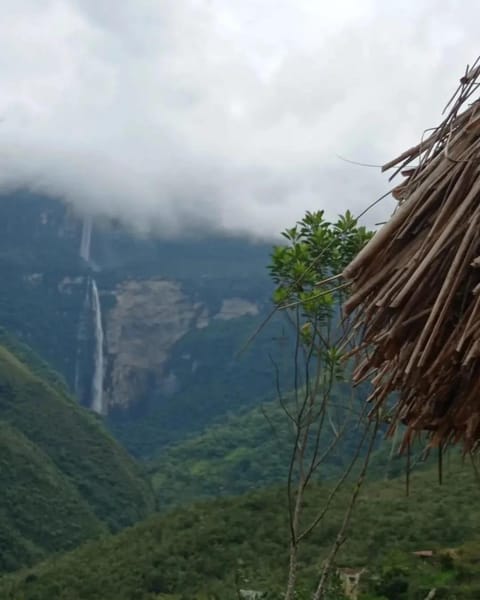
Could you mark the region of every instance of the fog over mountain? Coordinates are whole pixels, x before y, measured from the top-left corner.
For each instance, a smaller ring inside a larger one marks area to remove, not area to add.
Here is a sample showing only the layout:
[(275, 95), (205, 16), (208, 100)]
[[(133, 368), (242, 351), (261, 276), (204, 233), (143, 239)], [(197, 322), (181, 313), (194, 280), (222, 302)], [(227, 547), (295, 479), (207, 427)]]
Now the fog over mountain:
[[(186, 228), (250, 233), (268, 238), (303, 215), (306, 209), (325, 208), (332, 216), (348, 207), (357, 213), (388, 188), (387, 178), (376, 169), (352, 165), (338, 156), (377, 165), (416, 142), (424, 129), (435, 124), (465, 65), (476, 58), (480, 4), (472, 0), (408, 0), (398, 3), (375, 0), (338, 0), (334, 3), (311, 0), (47, 0), (3, 0), (0, 27), (0, 183), (3, 191), (19, 186), (67, 198), (80, 209), (116, 216), (143, 229), (180, 231)], [(392, 205), (385, 202), (368, 217), (370, 224), (389, 214)]]

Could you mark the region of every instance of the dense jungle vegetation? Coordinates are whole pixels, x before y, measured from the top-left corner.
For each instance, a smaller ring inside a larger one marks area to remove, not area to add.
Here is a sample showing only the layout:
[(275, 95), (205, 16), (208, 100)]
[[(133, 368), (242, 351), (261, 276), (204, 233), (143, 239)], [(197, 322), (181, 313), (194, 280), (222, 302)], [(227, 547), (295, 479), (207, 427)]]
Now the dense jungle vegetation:
[[(237, 599), (239, 589), (250, 589), (268, 593), (268, 598), (281, 598), (287, 560), (288, 523), (284, 488), (273, 487), (241, 496), (210, 501), (175, 510), (163, 516), (156, 516), (117, 535), (94, 542), (61, 557), (52, 559), (30, 570), (0, 579), (0, 597), (7, 599), (44, 600), (51, 598), (70, 600)], [(368, 568), (362, 584), (361, 600), (412, 600), (425, 597), (431, 588), (437, 587), (440, 598), (475, 600), (480, 590), (480, 575), (477, 565), (480, 560), (480, 486), (470, 465), (463, 465), (455, 454), (446, 461), (444, 485), (439, 486), (437, 468), (415, 471), (410, 481), (410, 493), (407, 497), (404, 478), (368, 483), (363, 490), (354, 515), (351, 530), (338, 557), (337, 567)], [(320, 565), (336, 535), (351, 494), (346, 487), (333, 506), (328, 519), (306, 541), (301, 553), (302, 589), (307, 593), (313, 585)], [(327, 498), (330, 486), (317, 484), (311, 490), (306, 502), (307, 517), (312, 517)], [(432, 559), (422, 559), (411, 553), (424, 550), (434, 550)]]
[(79, 406), (65, 391), (60, 378), (55, 375), (30, 351), (9, 337), (7, 345), (18, 352), (16, 356), (4, 346), (0, 346), (0, 442), (2, 450), (0, 454), (0, 481), (2, 492), (0, 496), (0, 570), (12, 570), (44, 557), (49, 553), (73, 547), (83, 541), (127, 526), (150, 514), (154, 508), (154, 499), (150, 486), (141, 469), (105, 430), (97, 418)]

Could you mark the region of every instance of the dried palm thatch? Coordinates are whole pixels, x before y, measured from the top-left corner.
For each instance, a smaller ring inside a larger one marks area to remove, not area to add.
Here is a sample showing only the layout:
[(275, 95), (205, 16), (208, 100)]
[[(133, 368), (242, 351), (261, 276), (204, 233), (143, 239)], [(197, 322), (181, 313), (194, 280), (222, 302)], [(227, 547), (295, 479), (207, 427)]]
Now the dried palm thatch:
[(383, 170), (395, 168), (394, 176), (400, 173), (406, 178), (391, 192), (398, 201), (397, 209), (388, 223), (381, 228), (370, 242), (342, 274), (352, 287), (352, 294), (345, 307), (346, 314), (354, 313), (355, 328), (362, 332), (361, 342), (354, 351), (362, 358), (353, 376), (357, 382), (369, 379), (374, 383), (370, 399), (375, 410), (384, 408), (391, 391), (399, 391), (398, 400), (391, 415), (391, 432), (401, 423), (407, 426), (406, 443), (418, 432), (426, 431), (433, 447), (462, 442), (466, 451), (473, 451), (480, 443), (480, 100), (479, 93), (480, 65), (479, 60), (465, 73), (455, 94), (447, 106), (448, 115), (442, 123), (417, 145), (384, 166)]

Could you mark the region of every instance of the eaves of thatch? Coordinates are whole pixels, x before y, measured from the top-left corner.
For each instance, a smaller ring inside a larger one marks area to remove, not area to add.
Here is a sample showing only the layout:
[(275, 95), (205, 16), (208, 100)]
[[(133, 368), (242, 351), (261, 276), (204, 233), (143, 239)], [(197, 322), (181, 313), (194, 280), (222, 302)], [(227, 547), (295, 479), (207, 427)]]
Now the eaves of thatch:
[(399, 391), (393, 412), (389, 406), (391, 431), (401, 423), (406, 426), (405, 444), (418, 432), (427, 432), (431, 446), (442, 446), (453, 443), (462, 443), (466, 451), (474, 450), (480, 441), (480, 96), (478, 92), (480, 69), (478, 61), (468, 68), (446, 110), (446, 119), (417, 145), (384, 166), (384, 170), (395, 169), (393, 176), (403, 176), (403, 181), (391, 191), (399, 204), (392, 217), (345, 270), (343, 276), (351, 284), (352, 294), (345, 307), (346, 314), (354, 314), (355, 327), (363, 334), (356, 353), (361, 359), (354, 375), (356, 381), (369, 380), (374, 384), (370, 400), (373, 415), (385, 410), (392, 391)]

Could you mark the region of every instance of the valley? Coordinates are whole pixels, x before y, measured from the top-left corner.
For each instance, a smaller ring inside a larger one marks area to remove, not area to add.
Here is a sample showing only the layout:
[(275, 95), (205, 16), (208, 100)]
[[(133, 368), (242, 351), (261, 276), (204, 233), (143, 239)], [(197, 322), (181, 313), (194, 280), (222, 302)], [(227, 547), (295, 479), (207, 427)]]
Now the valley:
[[(268, 245), (233, 239), (159, 241), (106, 220), (90, 222), (59, 201), (20, 192), (1, 200), (0, 274), (4, 281), (0, 302), (0, 481), (5, 492), (0, 500), (0, 599), (12, 600), (226, 600), (250, 597), (283, 600), (288, 568), (289, 512), (298, 492), (285, 489), (288, 478), (295, 486), (302, 471), (289, 471), (293, 447), (300, 442), (294, 414), (303, 415), (302, 403), (311, 397), (311, 379), (298, 368), (300, 339), (308, 345), (311, 320), (292, 322), (279, 311), (272, 316), (273, 300), (286, 289), (281, 275), (273, 286), (267, 267), (277, 260), (277, 273), (289, 273), (289, 254)], [(361, 463), (372, 453), (367, 477), (355, 506), (347, 536), (339, 544), (325, 600), (346, 600), (343, 573), (362, 572), (356, 600), (421, 600), (435, 588), (438, 599), (474, 600), (480, 585), (475, 565), (480, 558), (477, 471), (453, 451), (443, 458), (441, 487), (434, 457), (424, 461), (416, 447), (398, 458), (398, 440), (386, 438), (387, 422), (378, 424), (378, 438), (369, 450), (363, 443), (364, 406), (370, 386), (351, 387), (349, 369), (343, 373), (332, 357), (328, 377), (316, 393), (327, 403), (324, 417), (315, 417), (304, 441), (311, 443), (301, 459), (310, 462), (323, 455), (302, 500), (301, 526), (307, 526), (326, 505), (329, 511), (298, 548), (297, 599), (310, 600), (320, 571), (337, 537), (361, 471)], [(300, 288), (307, 316), (311, 307), (339, 331), (341, 324), (333, 297), (318, 305)], [(339, 253), (331, 252), (330, 262), (345, 260)], [(307, 215), (312, 227), (323, 217)], [(338, 227), (352, 227), (348, 214)], [(428, 551), (428, 561), (413, 553)]]

